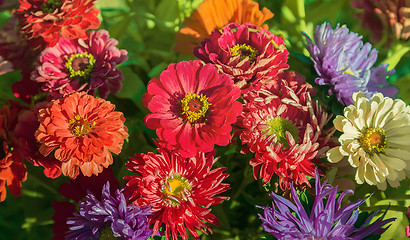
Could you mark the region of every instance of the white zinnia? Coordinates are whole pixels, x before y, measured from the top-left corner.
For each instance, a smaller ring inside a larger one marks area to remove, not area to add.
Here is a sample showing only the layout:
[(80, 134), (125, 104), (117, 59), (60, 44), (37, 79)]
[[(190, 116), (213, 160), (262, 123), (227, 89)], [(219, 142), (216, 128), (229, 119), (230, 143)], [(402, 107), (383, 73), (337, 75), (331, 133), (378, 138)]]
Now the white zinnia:
[(386, 189), (387, 185), (386, 180), (393, 187), (398, 187), (400, 181), (410, 176), (410, 107), (405, 104), (402, 100), (385, 97), (380, 93), (374, 94), (371, 101), (367, 99), (363, 92), (357, 92), (353, 94), (353, 104), (348, 106), (344, 110), (344, 116), (338, 115), (333, 122), (336, 129), (344, 133), (338, 139), (341, 145), (330, 149), (327, 153), (327, 157), (329, 161), (335, 163), (347, 157), (348, 161), (353, 167), (357, 168), (355, 179), (357, 183), (361, 184), (365, 182), (371, 185), (375, 185), (382, 190)]

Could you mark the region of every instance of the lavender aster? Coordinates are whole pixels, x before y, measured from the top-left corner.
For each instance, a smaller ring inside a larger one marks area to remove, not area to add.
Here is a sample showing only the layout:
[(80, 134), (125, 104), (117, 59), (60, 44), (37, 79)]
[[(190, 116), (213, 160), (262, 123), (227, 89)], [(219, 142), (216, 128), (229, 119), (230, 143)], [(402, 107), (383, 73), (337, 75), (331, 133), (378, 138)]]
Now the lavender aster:
[(128, 205), (122, 191), (116, 190), (115, 195), (111, 197), (109, 181), (103, 186), (102, 196), (102, 200), (100, 201), (89, 191), (84, 201), (80, 203), (80, 208), (78, 213), (74, 213), (74, 217), (72, 217), (67, 220), (67, 224), (70, 225), (70, 231), (66, 234), (66, 239), (71, 240), (81, 240), (90, 239), (94, 240), (101, 239), (113, 239), (118, 238), (128, 240), (144, 240), (153, 234), (152, 230), (148, 228), (148, 220), (147, 215), (150, 215), (151, 206), (144, 207), (140, 208), (132, 204)]
[(264, 209), (264, 214), (259, 216), (263, 223), (262, 227), (265, 231), (270, 233), (279, 240), (302, 239), (308, 240), (317, 239), (325, 240), (329, 239), (336, 240), (360, 240), (367, 236), (374, 234), (381, 234), (389, 227), (381, 228), (386, 224), (395, 220), (392, 218), (383, 220), (386, 213), (371, 224), (367, 225), (377, 212), (375, 212), (366, 218), (360, 226), (355, 227), (354, 225), (358, 219), (359, 215), (358, 207), (365, 202), (368, 197), (348, 204), (342, 207), (341, 204), (344, 197), (348, 194), (354, 191), (348, 190), (341, 193), (339, 197), (336, 196), (338, 192), (337, 188), (327, 184), (327, 179), (321, 184), (319, 175), (316, 168), (315, 175), (316, 195), (310, 213), (306, 211), (298, 197), (296, 190), (291, 183), (291, 191), (295, 204), (284, 198), (272, 192), (270, 195), (273, 199), (272, 208), (268, 207), (260, 207)]
[(384, 96), (394, 97), (398, 92), (397, 88), (389, 85), (386, 79), (387, 76), (393, 74), (395, 70), (387, 71), (387, 64), (380, 65), (374, 68), (378, 55), (378, 50), (372, 49), (372, 45), (368, 43), (363, 44), (362, 37), (356, 33), (352, 32), (345, 26), (338, 25), (333, 30), (330, 23), (325, 23), (318, 25), (315, 30), (314, 37), (315, 44), (304, 32), (307, 42), (306, 48), (309, 52), (314, 64), (315, 69), (319, 76), (315, 81), (320, 85), (330, 85), (329, 95), (335, 94), (339, 102), (346, 105), (352, 104), (352, 96), (354, 92), (363, 91), (367, 97), (371, 97), (375, 92), (381, 92)]

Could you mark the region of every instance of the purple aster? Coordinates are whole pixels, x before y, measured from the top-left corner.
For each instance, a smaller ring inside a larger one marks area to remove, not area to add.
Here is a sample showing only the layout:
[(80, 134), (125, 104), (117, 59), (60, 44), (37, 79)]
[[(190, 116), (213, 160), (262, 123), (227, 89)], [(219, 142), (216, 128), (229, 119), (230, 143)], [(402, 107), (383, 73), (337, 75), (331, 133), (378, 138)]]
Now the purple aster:
[(325, 23), (318, 25), (315, 30), (314, 39), (315, 43), (304, 33), (308, 44), (305, 46), (309, 52), (314, 64), (315, 69), (319, 76), (315, 81), (320, 85), (330, 85), (329, 95), (335, 94), (339, 102), (346, 105), (352, 104), (352, 96), (354, 92), (362, 91), (369, 98), (376, 92), (381, 92), (384, 96), (394, 97), (398, 92), (397, 88), (389, 85), (386, 79), (387, 76), (393, 74), (395, 70), (387, 71), (387, 64), (374, 67), (376, 61), (379, 53), (376, 49), (372, 49), (372, 45), (368, 43), (363, 44), (362, 37), (356, 33), (352, 32), (345, 26), (338, 25), (333, 30), (330, 23)]
[(359, 215), (358, 207), (365, 202), (368, 197), (348, 204), (342, 207), (342, 201), (345, 196), (354, 191), (350, 190), (342, 192), (338, 198), (336, 196), (338, 192), (337, 188), (327, 184), (327, 179), (321, 185), (319, 173), (316, 168), (315, 175), (316, 195), (310, 213), (306, 211), (299, 199), (296, 190), (291, 183), (291, 191), (295, 204), (284, 198), (272, 192), (270, 195), (273, 199), (272, 208), (268, 207), (260, 207), (264, 209), (264, 215), (258, 214), (263, 223), (262, 227), (265, 231), (270, 233), (279, 240), (302, 239), (310, 240), (315, 239), (328, 240), (326, 239), (339, 240), (360, 240), (367, 236), (374, 234), (381, 234), (389, 227), (381, 228), (386, 224), (395, 220), (392, 218), (383, 220), (385, 213), (372, 224), (367, 225), (377, 212), (375, 212), (366, 218), (360, 226), (355, 227), (354, 225), (358, 219)]
[(110, 185), (108, 181), (103, 188), (101, 202), (89, 191), (84, 201), (80, 202), (80, 208), (78, 213), (74, 213), (74, 217), (72, 217), (67, 220), (67, 224), (70, 225), (70, 231), (66, 234), (66, 239), (71, 240), (82, 240), (89, 239), (93, 240), (102, 239), (108, 239), (119, 238), (127, 240), (144, 240), (153, 234), (153, 231), (149, 228), (147, 215), (149, 215), (152, 207), (148, 206), (140, 208), (132, 204), (127, 205), (126, 200), (121, 190), (116, 190), (115, 196), (111, 196), (110, 191)]

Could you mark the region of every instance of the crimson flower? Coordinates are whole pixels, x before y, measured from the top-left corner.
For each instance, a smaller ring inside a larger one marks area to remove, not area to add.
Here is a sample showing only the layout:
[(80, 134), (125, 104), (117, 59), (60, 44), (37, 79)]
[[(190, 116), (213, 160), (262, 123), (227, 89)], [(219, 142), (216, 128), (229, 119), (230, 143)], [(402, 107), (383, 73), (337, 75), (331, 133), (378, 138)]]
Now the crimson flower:
[(294, 181), (296, 186), (310, 185), (306, 176), (314, 177), (315, 162), (321, 157), (325, 157), (325, 153), (333, 143), (329, 139), (333, 134), (334, 128), (323, 130), (330, 117), (318, 103), (310, 100), (309, 87), (304, 83), (295, 84), (284, 79), (280, 79), (278, 83), (244, 95), (244, 110), (237, 122), (239, 128), (237, 133), (245, 146), (241, 151), (256, 153), (250, 163), (253, 167), (254, 178), (263, 178), (263, 184), (267, 184), (274, 174), (279, 176), (280, 185), (282, 189), (289, 188), (289, 184)]
[(231, 125), (235, 122), (237, 117), (242, 111), (242, 104), (234, 100), (240, 97), (240, 90), (234, 85), (232, 80), (226, 74), (219, 74), (217, 67), (211, 64), (203, 65), (200, 61), (181, 62), (172, 64), (165, 70), (161, 74), (159, 79), (155, 78), (150, 81), (147, 87), (148, 91), (143, 97), (143, 103), (152, 113), (147, 115), (144, 120), (147, 127), (156, 130), (160, 143), (171, 149), (178, 148), (183, 156), (190, 157), (196, 155), (197, 151), (206, 152), (212, 151), (215, 145), (224, 146), (228, 144), (231, 138), (230, 134), (232, 129)]
[(234, 80), (235, 84), (243, 90), (249, 87), (248, 85), (254, 85), (266, 78), (270, 78), (274, 77), (283, 70), (288, 68), (287, 62), (288, 52), (283, 41), (280, 37), (274, 35), (267, 30), (260, 30), (257, 26), (250, 24), (244, 24), (232, 23), (225, 26), (222, 31), (217, 30), (212, 32), (210, 36), (202, 42), (202, 46), (195, 48), (193, 54), (206, 63), (213, 63), (223, 72), (227, 74)]
[(228, 184), (222, 182), (229, 175), (223, 172), (226, 168), (218, 168), (211, 170), (213, 164), (218, 160), (214, 158), (216, 152), (204, 153), (197, 152), (195, 156), (191, 158), (182, 157), (177, 150), (170, 150), (163, 148), (158, 149), (159, 154), (155, 154), (150, 152), (146, 154), (138, 154), (126, 164), (129, 170), (137, 174), (123, 177), (128, 182), (125, 189), (125, 195), (130, 197), (130, 201), (140, 207), (152, 205), (152, 215), (149, 216), (149, 225), (154, 224), (154, 232), (158, 231), (162, 224), (165, 226), (165, 239), (169, 239), (178, 240), (178, 233), (183, 240), (188, 240), (186, 229), (197, 239), (200, 239), (196, 229), (206, 233), (206, 231), (213, 232), (205, 223), (207, 222), (218, 225), (219, 221), (210, 211), (209, 207), (220, 203), (229, 198), (216, 195), (225, 191), (229, 188)]

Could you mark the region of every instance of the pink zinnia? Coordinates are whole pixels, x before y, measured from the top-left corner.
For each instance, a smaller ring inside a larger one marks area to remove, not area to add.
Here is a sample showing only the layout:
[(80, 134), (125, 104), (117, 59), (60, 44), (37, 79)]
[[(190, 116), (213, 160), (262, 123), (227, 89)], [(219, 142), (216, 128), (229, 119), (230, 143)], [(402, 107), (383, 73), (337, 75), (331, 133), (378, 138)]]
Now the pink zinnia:
[(211, 152), (215, 145), (224, 146), (228, 144), (231, 138), (232, 125), (236, 120), (237, 116), (242, 112), (242, 104), (234, 100), (240, 97), (240, 90), (227, 75), (218, 73), (217, 67), (211, 64), (203, 65), (200, 61), (181, 62), (172, 64), (165, 70), (161, 74), (159, 79), (155, 78), (150, 81), (147, 87), (148, 91), (143, 97), (143, 103), (152, 113), (147, 115), (144, 120), (147, 127), (156, 130), (161, 145), (167, 145), (169, 149), (178, 148), (183, 156), (194, 156), (198, 151)]
[(54, 157), (61, 162), (61, 170), (63, 174), (72, 178), (76, 178), (80, 171), (86, 176), (97, 175), (114, 162), (111, 152), (118, 155), (121, 151), (124, 140), (128, 137), (127, 128), (124, 124), (125, 118), (121, 112), (114, 111), (115, 105), (103, 99), (94, 97), (83, 92), (71, 94), (61, 99), (52, 101), (47, 107), (40, 110), (38, 116), (40, 125), (35, 134), (36, 140), (42, 144), (39, 150), (45, 157), (54, 151)]
[(86, 38), (86, 30), (99, 28), (100, 22), (98, 18), (99, 10), (94, 6), (95, 0), (20, 0), (19, 8), (14, 11), (14, 14), (19, 20), (21, 31), (30, 42), (31, 47), (35, 49), (38, 48), (51, 47), (55, 45), (61, 37), (69, 39)]
[(153, 231), (157, 232), (162, 225), (164, 226), (165, 238), (166, 240), (170, 239), (177, 240), (179, 234), (183, 240), (188, 240), (186, 228), (196, 239), (200, 239), (197, 230), (204, 232), (213, 232), (205, 223), (209, 222), (216, 225), (220, 225), (218, 220), (211, 212), (210, 206), (218, 204), (229, 198), (215, 195), (225, 192), (229, 188), (229, 184), (221, 183), (229, 175), (223, 172), (227, 168), (219, 168), (211, 169), (217, 158), (214, 158), (216, 152), (205, 153), (197, 152), (193, 158), (185, 158), (181, 156), (177, 150), (168, 150), (164, 148), (158, 148), (159, 154), (150, 153), (144, 154), (136, 154), (135, 158), (131, 158), (127, 165), (128, 169), (138, 175), (125, 176), (124, 179), (128, 182), (126, 186), (125, 195), (130, 196), (130, 200), (136, 205), (140, 207), (152, 205), (152, 215), (149, 216), (149, 225), (154, 224)]
[(93, 95), (96, 89), (102, 98), (106, 98), (110, 92), (115, 93), (119, 92), (122, 86), (123, 75), (115, 66), (127, 60), (127, 50), (120, 50), (116, 47), (118, 41), (109, 37), (109, 33), (105, 30), (100, 30), (95, 32), (91, 32), (86, 39), (69, 40), (61, 37), (56, 46), (50, 48), (46, 48), (41, 54), (38, 61), (36, 70), (32, 73), (32, 79), (43, 84), (42, 90), (56, 97), (58, 97), (75, 92), (83, 91)]
[(241, 89), (247, 89), (250, 85), (254, 85), (266, 78), (273, 77), (288, 67), (287, 63), (288, 53), (283, 41), (280, 37), (274, 35), (267, 30), (261, 29), (254, 25), (250, 24), (243, 24), (233, 23), (226, 25), (222, 31), (217, 30), (212, 32), (210, 36), (202, 42), (202, 46), (194, 49), (194, 55), (206, 63), (212, 63), (219, 67), (223, 73), (228, 74)]
[(307, 86), (299, 85), (295, 85), (291, 86), (286, 80), (282, 79), (277, 85), (273, 85), (269, 88), (263, 88), (257, 92), (253, 91), (244, 96), (244, 110), (242, 114), (238, 119), (237, 123), (240, 128), (238, 134), (243, 144), (247, 145), (243, 149), (244, 152), (252, 152), (256, 155), (250, 162), (253, 168), (255, 178), (259, 177), (263, 179), (263, 184), (268, 183), (274, 174), (279, 176), (280, 185), (282, 189), (289, 188), (289, 183), (294, 181), (297, 186), (309, 185), (306, 176), (314, 177), (314, 162), (317, 158), (324, 157), (326, 151), (329, 147), (328, 141), (332, 134), (333, 129), (323, 131), (323, 129), (330, 118), (324, 109), (310, 99)]

